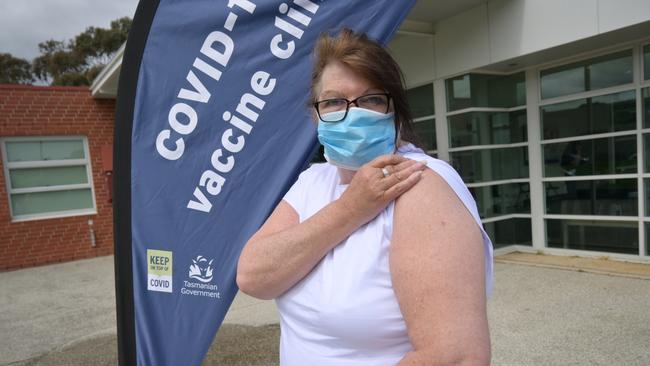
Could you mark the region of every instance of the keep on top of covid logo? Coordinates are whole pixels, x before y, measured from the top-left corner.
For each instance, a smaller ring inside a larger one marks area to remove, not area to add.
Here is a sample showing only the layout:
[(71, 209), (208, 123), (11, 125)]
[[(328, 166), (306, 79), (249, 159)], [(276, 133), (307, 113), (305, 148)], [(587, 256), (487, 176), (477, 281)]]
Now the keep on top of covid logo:
[(147, 249), (148, 276), (147, 289), (150, 291), (154, 291), (172, 293), (173, 286), (172, 285), (172, 252), (170, 251)]
[(186, 295), (207, 297), (217, 299), (221, 298), (220, 292), (218, 290), (218, 286), (210, 283), (213, 279), (213, 271), (212, 264), (215, 259), (208, 259), (200, 255), (198, 255), (192, 262), (189, 267), (188, 275), (189, 279), (183, 281), (184, 285), (181, 289), (181, 294)]

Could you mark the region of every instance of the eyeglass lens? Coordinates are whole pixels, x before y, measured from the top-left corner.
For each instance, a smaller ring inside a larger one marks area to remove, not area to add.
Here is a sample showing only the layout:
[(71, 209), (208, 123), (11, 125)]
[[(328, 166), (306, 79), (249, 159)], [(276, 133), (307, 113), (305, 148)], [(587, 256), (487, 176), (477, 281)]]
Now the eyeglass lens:
[[(336, 98), (324, 100), (317, 102), (316, 105), (321, 120), (326, 121), (339, 121), (345, 118), (346, 113), (350, 105), (354, 104), (358, 107), (382, 113), (387, 113), (389, 106), (389, 99), (388, 94), (368, 94), (351, 101), (344, 98)], [(343, 113), (333, 113), (335, 112), (345, 112)]]

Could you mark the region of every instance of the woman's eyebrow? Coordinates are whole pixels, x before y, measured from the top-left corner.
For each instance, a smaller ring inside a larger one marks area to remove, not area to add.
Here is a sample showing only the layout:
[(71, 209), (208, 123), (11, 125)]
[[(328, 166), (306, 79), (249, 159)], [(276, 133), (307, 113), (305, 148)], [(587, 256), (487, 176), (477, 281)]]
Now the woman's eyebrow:
[(384, 93), (384, 90), (380, 88), (376, 87), (372, 87), (367, 89), (362, 93), (362, 95), (378, 93)]
[(320, 98), (327, 97), (336, 97), (334, 98), (342, 97), (342, 93), (339, 92), (334, 90), (327, 90), (322, 92), (321, 92), (319, 96)]
[[(319, 99), (328, 98), (347, 98), (341, 92), (334, 90), (326, 90), (322, 92), (321, 92), (319, 96)], [(357, 97), (358, 97), (370, 94), (380, 93), (384, 93), (384, 90), (380, 88), (376, 87), (372, 87), (363, 91), (360, 95), (356, 96)]]

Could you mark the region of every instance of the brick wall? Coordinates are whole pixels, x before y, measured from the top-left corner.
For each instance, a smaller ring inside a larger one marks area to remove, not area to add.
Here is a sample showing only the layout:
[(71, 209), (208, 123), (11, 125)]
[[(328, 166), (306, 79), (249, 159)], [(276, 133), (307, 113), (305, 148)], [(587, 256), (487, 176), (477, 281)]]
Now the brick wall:
[[(112, 146), (115, 100), (93, 99), (87, 87), (40, 87), (34, 86), (0, 85), (0, 137), (19, 136), (55, 136), (84, 135), (88, 140), (97, 210), (97, 214), (72, 217), (15, 222), (11, 219), (2, 159), (0, 159), (0, 270), (6, 270), (112, 254), (113, 250), (112, 207), (108, 201), (109, 193), (106, 179), (102, 172), (101, 146)], [(88, 220), (93, 220), (96, 239), (96, 247), (91, 246)]]

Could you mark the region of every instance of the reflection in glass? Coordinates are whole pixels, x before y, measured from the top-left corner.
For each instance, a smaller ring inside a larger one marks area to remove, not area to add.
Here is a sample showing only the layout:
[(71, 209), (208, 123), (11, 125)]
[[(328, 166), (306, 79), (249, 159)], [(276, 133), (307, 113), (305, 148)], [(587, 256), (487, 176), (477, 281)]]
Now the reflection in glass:
[(86, 170), (86, 166), (70, 166), (66, 167), (37, 168), (19, 169), (11, 169), (9, 175), (12, 189), (23, 188), (60, 186), (58, 185), (84, 184), (89, 182)]
[(547, 177), (613, 174), (636, 173), (637, 169), (636, 135), (624, 136), (550, 144), (543, 145), (544, 163), (544, 175)]
[(591, 90), (595, 90), (618, 85), (632, 83), (633, 79), (632, 50), (626, 50), (620, 52), (578, 62), (560, 66), (542, 71), (540, 76), (542, 99), (552, 98)]
[(567, 65), (549, 70), (541, 71), (541, 79), (542, 99), (555, 97), (583, 92), (585, 91), (585, 73), (583, 67), (576, 67), (573, 65)]
[(77, 190), (70, 190), (58, 191), (15, 194), (11, 194), (11, 200), (13, 215), (17, 216), (41, 213), (59, 212), (73, 210), (93, 208), (91, 189), (79, 189)]
[(525, 74), (522, 72), (516, 74), (504, 75), (468, 74), (446, 80), (446, 86), (448, 109), (450, 111), (473, 107), (483, 107), (506, 108), (525, 105)]
[(631, 254), (638, 255), (638, 222), (604, 221), (590, 220), (548, 219), (546, 222), (547, 242), (549, 247), (556, 248), (574, 249)]
[(407, 90), (407, 98), (413, 119), (421, 117), (430, 116), (435, 114), (434, 103), (433, 84), (430, 83), (419, 87), (412, 88)]
[(527, 141), (526, 116), (525, 110), (511, 112), (472, 112), (455, 115), (448, 117), (450, 138), (450, 146), (455, 147), (474, 145), (507, 144)]
[(324, 146), (320, 144), (318, 144), (318, 148), (314, 151), (313, 156), (312, 154), (311, 164), (318, 163), (322, 163), (326, 162), (326, 160), (324, 156)]
[(543, 139), (551, 139), (584, 135), (629, 130), (636, 128), (636, 117), (635, 90), (624, 92), (554, 104), (541, 107), (541, 122)]
[(586, 72), (588, 76), (588, 81), (587, 90), (596, 90), (613, 86), (621, 85), (633, 82), (633, 74), (632, 49), (622, 52), (597, 58), (591, 64), (586, 67)]
[(650, 80), (650, 44), (643, 47), (643, 75), (646, 80)]
[(83, 159), (85, 154), (82, 140), (50, 140), (46, 141), (11, 141), (6, 143), (7, 160), (10, 162), (35, 161), (52, 160)]
[(650, 88), (646, 88), (642, 90), (643, 106), (640, 108), (643, 108), (643, 112), (642, 110), (641, 115), (643, 118), (643, 127), (647, 128), (650, 127)]
[(646, 255), (650, 256), (650, 245), (648, 245), (650, 242), (650, 226), (649, 222), (644, 224), (645, 228), (645, 232), (646, 246)]
[(551, 214), (594, 215), (634, 216), (638, 214), (637, 203), (637, 179), (611, 179), (605, 180), (548, 182), (544, 183), (546, 195), (546, 213)]
[(650, 179), (646, 179), (648, 178), (644, 179), (645, 193), (645, 199), (646, 205), (645, 207), (646, 211), (645, 216), (650, 216)]
[(481, 219), (515, 213), (530, 213), (530, 191), (528, 183), (512, 183), (481, 187), (470, 187), (469, 189), (476, 201)]
[(644, 148), (645, 162), (645, 172), (650, 172), (650, 134), (644, 134), (643, 137)]
[(427, 151), (435, 150), (437, 145), (436, 142), (435, 119), (431, 118), (433, 119), (429, 119), (413, 123), (413, 129), (423, 146)]
[(527, 147), (515, 147), (513, 148), (500, 148), (466, 151), (462, 151), (450, 153), (451, 162), (454, 167), (460, 174), (466, 183), (481, 182), (508, 179), (525, 178), (529, 177)]
[(511, 218), (513, 219), (502, 220), (483, 224), (485, 230), (492, 241), (494, 249), (510, 245), (525, 245), (532, 246), (531, 220), (527, 218)]

